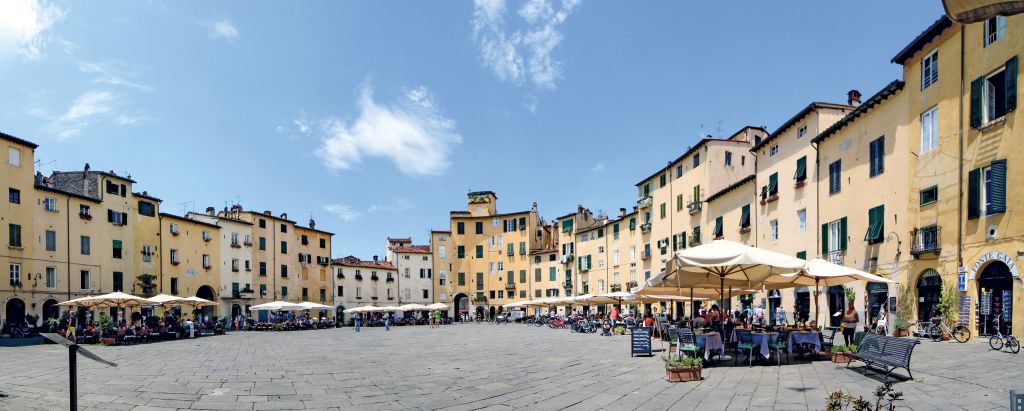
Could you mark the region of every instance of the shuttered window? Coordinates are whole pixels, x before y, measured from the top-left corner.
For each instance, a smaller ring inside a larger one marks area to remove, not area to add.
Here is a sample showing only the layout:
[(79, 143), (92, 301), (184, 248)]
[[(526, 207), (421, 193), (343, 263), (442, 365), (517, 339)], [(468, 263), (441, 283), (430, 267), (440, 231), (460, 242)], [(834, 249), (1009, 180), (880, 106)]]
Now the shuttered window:
[(990, 166), (971, 170), (968, 175), (968, 219), (978, 219), (982, 214), (989, 215), (1004, 213), (1006, 209), (1006, 183), (1007, 161), (1003, 160), (993, 160)]
[(510, 242), (507, 245), (507, 255), (509, 256), (513, 256), (514, 254), (514, 243)]
[(773, 196), (777, 195), (778, 191), (778, 173), (774, 173), (769, 176), (769, 181), (767, 189), (769, 196)]
[(884, 135), (872, 141), (869, 146), (870, 154), (870, 176), (875, 176), (881, 174), (884, 170)]
[(837, 160), (829, 165), (829, 193), (832, 194), (839, 193), (841, 190), (841, 160)]
[(884, 232), (884, 205), (880, 205), (870, 209), (868, 213), (868, 218), (869, 224), (865, 236), (865, 240), (870, 244), (875, 244), (879, 243), (883, 240)]
[(723, 216), (718, 216), (715, 221), (715, 225), (713, 235), (716, 239), (723, 236)]
[(740, 223), (740, 228), (746, 228), (750, 226), (750, 206), (751, 205), (747, 204), (742, 207)]
[(794, 175), (794, 179), (798, 182), (802, 182), (806, 180), (806, 163), (807, 157), (803, 156), (797, 160), (796, 171)]

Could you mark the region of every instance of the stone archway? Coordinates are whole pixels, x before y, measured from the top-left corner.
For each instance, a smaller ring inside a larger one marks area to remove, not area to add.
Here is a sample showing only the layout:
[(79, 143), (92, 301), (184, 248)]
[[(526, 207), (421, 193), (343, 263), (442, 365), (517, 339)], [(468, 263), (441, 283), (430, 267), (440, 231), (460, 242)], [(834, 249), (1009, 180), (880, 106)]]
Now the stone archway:
[(5, 317), (4, 319), (7, 325), (22, 324), (25, 320), (25, 305), (24, 301), (18, 298), (12, 298), (6, 303)]
[[(1004, 335), (1008, 335), (1012, 326), (1013, 276), (1009, 266), (998, 260), (994, 260), (985, 265), (977, 276), (978, 300), (982, 307), (981, 315), (978, 319), (978, 328), (979, 334), (989, 335), (996, 332), (993, 322), (994, 318), (999, 318), (999, 331)], [(989, 310), (989, 314), (985, 316), (986, 305)]]
[[(212, 301), (216, 301), (216, 295), (214, 290), (211, 286), (203, 285), (197, 289), (195, 296), (201, 298)], [(216, 313), (216, 305), (212, 305), (210, 306), (201, 307), (199, 310), (204, 316), (209, 316), (212, 322)]]
[(455, 296), (453, 300), (454, 304), (455, 312), (455, 318), (461, 321), (463, 314), (468, 314), (470, 310), (469, 305), (469, 297), (465, 294), (460, 293)]
[(58, 302), (54, 299), (48, 299), (43, 303), (42, 308), (42, 318), (44, 321), (51, 318), (59, 318), (59, 309)]

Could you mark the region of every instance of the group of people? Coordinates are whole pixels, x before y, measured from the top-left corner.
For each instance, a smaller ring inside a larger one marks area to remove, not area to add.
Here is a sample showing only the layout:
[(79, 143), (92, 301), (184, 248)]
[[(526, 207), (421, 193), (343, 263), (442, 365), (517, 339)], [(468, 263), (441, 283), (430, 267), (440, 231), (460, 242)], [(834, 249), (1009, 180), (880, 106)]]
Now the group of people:
[[(378, 324), (383, 325), (386, 331), (390, 331), (392, 324), (396, 323), (395, 314), (391, 312), (371, 313), (365, 313), (356, 312), (352, 316), (354, 331), (359, 333), (364, 325), (364, 320), (367, 325)], [(426, 313), (427, 325), (431, 328), (439, 328), (443, 323), (441, 310), (434, 310)]]

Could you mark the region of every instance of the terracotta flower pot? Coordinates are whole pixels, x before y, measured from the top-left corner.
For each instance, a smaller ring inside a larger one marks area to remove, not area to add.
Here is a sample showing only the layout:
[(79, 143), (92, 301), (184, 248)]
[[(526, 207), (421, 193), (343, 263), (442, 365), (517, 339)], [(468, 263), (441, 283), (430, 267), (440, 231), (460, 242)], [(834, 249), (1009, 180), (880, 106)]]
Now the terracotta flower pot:
[(701, 373), (702, 367), (682, 368), (666, 367), (666, 380), (670, 382), (676, 382), (701, 381)]
[(898, 329), (894, 331), (894, 336), (897, 337), (906, 337), (910, 334), (909, 333), (907, 329)]
[(845, 353), (832, 353), (832, 362), (837, 363), (844, 363), (842, 364), (848, 363), (851, 361), (850, 357)]
[(115, 345), (115, 339), (113, 338), (100, 338), (100, 341), (102, 344), (110, 346)]

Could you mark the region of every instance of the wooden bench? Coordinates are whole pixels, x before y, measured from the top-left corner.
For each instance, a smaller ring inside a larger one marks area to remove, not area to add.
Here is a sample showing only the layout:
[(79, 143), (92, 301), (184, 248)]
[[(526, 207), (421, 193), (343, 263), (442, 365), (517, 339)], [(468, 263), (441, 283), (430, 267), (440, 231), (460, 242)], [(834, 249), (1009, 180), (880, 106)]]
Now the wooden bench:
[(871, 367), (878, 367), (886, 372), (886, 383), (892, 371), (901, 368), (906, 370), (910, 379), (913, 379), (910, 366), (912, 351), (919, 341), (915, 340), (871, 334), (867, 334), (862, 342), (857, 353), (847, 354), (853, 359), (847, 363), (847, 369), (854, 359), (865, 363), (864, 375)]

